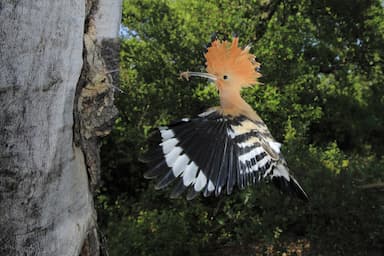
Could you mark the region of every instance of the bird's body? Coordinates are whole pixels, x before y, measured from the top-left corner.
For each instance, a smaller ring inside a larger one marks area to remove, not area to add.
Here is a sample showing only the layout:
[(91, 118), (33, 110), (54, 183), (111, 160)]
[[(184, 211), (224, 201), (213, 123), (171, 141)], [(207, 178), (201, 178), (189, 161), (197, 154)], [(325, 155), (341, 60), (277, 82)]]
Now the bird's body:
[(220, 98), (220, 106), (211, 108), (192, 119), (184, 118), (169, 125), (158, 129), (159, 142), (152, 153), (149, 162), (152, 168), (144, 175), (148, 178), (156, 178), (158, 182), (156, 188), (160, 189), (165, 187), (176, 180), (176, 184), (170, 197), (177, 197), (187, 189), (187, 199), (192, 199), (201, 192), (206, 196), (213, 194), (218, 196), (225, 190), (227, 194), (231, 194), (235, 186), (242, 188), (269, 178), (281, 189), (292, 193), (305, 200), (307, 199), (307, 195), (290, 173), (286, 163), (280, 151), (281, 144), (274, 139), (269, 130), (258, 114), (244, 100), (240, 94), (241, 88), (257, 83), (257, 78), (261, 76), (256, 70), (259, 66), (253, 55), (249, 53), (249, 46), (242, 49), (238, 48), (238, 38), (234, 38), (230, 48), (227, 41), (221, 42), (217, 40), (213, 41), (206, 54), (207, 73), (191, 72), (185, 72), (180, 74), (187, 79), (191, 76), (198, 76), (208, 78), (214, 81), (218, 89)]

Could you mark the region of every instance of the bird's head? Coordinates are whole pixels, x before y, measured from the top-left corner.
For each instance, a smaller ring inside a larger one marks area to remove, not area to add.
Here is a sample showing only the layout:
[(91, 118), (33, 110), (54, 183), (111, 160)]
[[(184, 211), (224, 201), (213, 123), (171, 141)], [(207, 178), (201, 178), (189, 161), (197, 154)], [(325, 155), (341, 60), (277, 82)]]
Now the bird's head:
[(227, 41), (221, 41), (217, 39), (213, 41), (205, 54), (206, 64), (206, 69), (207, 73), (197, 72), (184, 72), (180, 75), (187, 79), (191, 76), (197, 76), (207, 78), (214, 81), (220, 93), (228, 91), (234, 92), (237, 91), (244, 87), (248, 87), (259, 82), (256, 80), (262, 75), (256, 71), (261, 65), (255, 60), (255, 56), (249, 53), (250, 47), (248, 46), (242, 49), (238, 47), (238, 37), (234, 37), (231, 43)]

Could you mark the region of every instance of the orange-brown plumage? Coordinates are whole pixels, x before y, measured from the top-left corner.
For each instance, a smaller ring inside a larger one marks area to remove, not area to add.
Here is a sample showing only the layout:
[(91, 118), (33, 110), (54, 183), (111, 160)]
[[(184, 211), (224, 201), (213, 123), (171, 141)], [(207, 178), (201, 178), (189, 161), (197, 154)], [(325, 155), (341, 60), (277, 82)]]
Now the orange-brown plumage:
[(253, 120), (260, 120), (260, 118), (257, 114), (242, 98), (240, 94), (241, 88), (251, 86), (259, 82), (257, 80), (261, 75), (256, 69), (260, 67), (260, 63), (257, 62), (254, 55), (249, 53), (250, 47), (248, 46), (242, 49), (238, 47), (238, 38), (234, 37), (231, 43), (227, 41), (222, 42), (216, 39), (212, 42), (205, 55), (206, 61), (206, 69), (207, 73), (193, 72), (185, 72), (181, 75), (185, 77), (194, 76), (199, 76), (212, 79), (215, 83), (218, 89), (220, 98), (220, 105), (217, 109), (224, 114), (235, 116), (244, 115)]
[[(249, 53), (250, 47), (246, 47), (242, 49), (238, 47), (238, 38), (235, 36), (231, 44), (227, 41), (220, 42), (218, 39), (212, 42), (205, 55), (206, 61), (206, 71), (211, 74), (215, 75), (220, 83), (224, 83), (220, 80), (228, 80), (230, 85), (239, 88), (250, 86), (256, 83), (261, 74), (255, 70), (260, 67), (259, 63), (255, 61), (255, 56)], [(227, 79), (223, 78), (227, 75)]]

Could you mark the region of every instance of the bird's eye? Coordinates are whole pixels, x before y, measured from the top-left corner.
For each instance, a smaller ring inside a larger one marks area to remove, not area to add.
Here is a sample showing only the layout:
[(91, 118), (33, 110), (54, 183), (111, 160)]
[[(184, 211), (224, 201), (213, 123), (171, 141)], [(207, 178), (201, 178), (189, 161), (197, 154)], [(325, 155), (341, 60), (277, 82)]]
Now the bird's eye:
[(223, 77), (224, 80), (227, 80), (229, 78), (227, 77), (229, 76), (225, 75)]

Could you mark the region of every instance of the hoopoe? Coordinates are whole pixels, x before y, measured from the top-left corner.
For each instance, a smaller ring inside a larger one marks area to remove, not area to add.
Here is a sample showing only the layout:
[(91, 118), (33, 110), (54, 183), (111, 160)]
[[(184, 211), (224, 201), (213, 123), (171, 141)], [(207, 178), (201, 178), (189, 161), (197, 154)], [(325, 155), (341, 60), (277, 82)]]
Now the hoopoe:
[(156, 189), (161, 189), (176, 181), (171, 197), (176, 198), (187, 190), (187, 200), (194, 199), (200, 192), (205, 196), (213, 195), (218, 196), (224, 191), (228, 194), (232, 193), (235, 185), (241, 189), (266, 179), (270, 180), (282, 190), (295, 195), (304, 200), (308, 200), (307, 195), (288, 169), (287, 164), (280, 151), (281, 144), (274, 139), (266, 125), (257, 113), (245, 102), (240, 93), (241, 89), (256, 84), (261, 74), (257, 72), (260, 66), (253, 55), (249, 53), (250, 47), (238, 48), (238, 37), (234, 37), (231, 43), (227, 41), (221, 41), (216, 38), (212, 41), (205, 54), (207, 73), (197, 72), (184, 72), (180, 75), (187, 80), (192, 76), (207, 78), (213, 81), (218, 89), (220, 100), (220, 106), (211, 108), (194, 118), (184, 118), (164, 127), (159, 127), (157, 131), (159, 142), (151, 154), (148, 161), (151, 168), (144, 176), (149, 179), (158, 179)]

